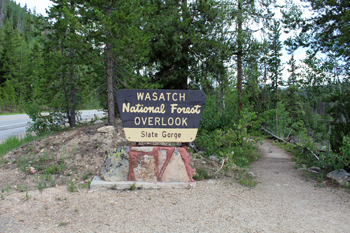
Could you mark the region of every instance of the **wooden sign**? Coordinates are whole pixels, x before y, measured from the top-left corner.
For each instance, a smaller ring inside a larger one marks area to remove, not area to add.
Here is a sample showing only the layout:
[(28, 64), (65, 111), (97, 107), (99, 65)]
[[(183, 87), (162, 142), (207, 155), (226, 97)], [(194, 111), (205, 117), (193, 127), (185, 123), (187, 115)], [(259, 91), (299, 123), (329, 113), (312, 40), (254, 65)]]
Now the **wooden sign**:
[(117, 92), (117, 102), (127, 140), (134, 142), (190, 142), (195, 140), (206, 98), (205, 94), (201, 91), (175, 90), (128, 90), (124, 89)]

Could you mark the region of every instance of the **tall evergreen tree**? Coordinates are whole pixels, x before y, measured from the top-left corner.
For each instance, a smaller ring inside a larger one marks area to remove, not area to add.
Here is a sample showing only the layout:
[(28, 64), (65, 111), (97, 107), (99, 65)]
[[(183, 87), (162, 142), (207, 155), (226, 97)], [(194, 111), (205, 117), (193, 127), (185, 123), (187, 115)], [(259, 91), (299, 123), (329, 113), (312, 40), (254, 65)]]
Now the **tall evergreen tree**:
[(71, 127), (75, 127), (76, 123), (76, 115), (77, 107), (82, 104), (83, 100), (81, 94), (81, 90), (86, 86), (86, 82), (89, 82), (85, 70), (84, 63), (86, 60), (86, 44), (84, 38), (84, 32), (81, 23), (81, 16), (79, 12), (79, 6), (76, 0), (69, 1), (59, 0), (54, 0), (55, 5), (50, 8), (47, 24), (47, 29), (49, 32), (44, 43), (45, 65), (45, 74), (43, 74), (41, 85), (41, 92), (46, 104), (52, 109), (54, 113), (64, 113)]
[[(228, 16), (233, 29), (230, 34), (230, 40), (232, 56), (236, 63), (237, 77), (237, 88), (239, 105), (238, 106), (238, 114), (242, 109), (243, 105), (242, 101), (243, 93), (243, 71), (244, 63), (248, 54), (251, 53), (251, 46), (247, 42), (251, 40), (254, 31), (264, 31), (274, 14), (272, 13), (271, 8), (276, 1), (272, 0), (252, 0), (254, 1), (246, 0), (236, 0), (234, 1), (227, 1), (228, 11)], [(256, 30), (252, 30), (251, 24), (259, 25)]]
[(87, 39), (89, 43), (94, 44), (94, 49), (99, 51), (106, 60), (101, 62), (104, 64), (105, 69), (96, 69), (96, 71), (107, 78), (104, 81), (100, 80), (100, 84), (106, 84), (107, 96), (108, 121), (110, 125), (115, 125), (115, 103), (114, 96), (119, 88), (128, 88), (147, 86), (148, 80), (138, 80), (139, 69), (142, 69), (143, 58), (147, 52), (149, 38), (142, 29), (146, 26), (144, 20), (148, 19), (147, 13), (150, 7), (147, 1), (134, 0), (130, 1), (112, 0), (108, 0), (85, 2), (81, 1), (83, 12), (81, 12), (86, 28)]
[(282, 73), (283, 69), (281, 62), (281, 58), (282, 54), (281, 52), (282, 48), (282, 44), (280, 40), (281, 32), (280, 23), (278, 20), (274, 19), (272, 24), (270, 28), (270, 32), (268, 36), (269, 42), (269, 49), (270, 49), (268, 61), (268, 69), (270, 76), (271, 84), (273, 88), (275, 93), (274, 98), (276, 109), (275, 121), (276, 125), (276, 135), (278, 135), (278, 114), (277, 116), (278, 108), (278, 104), (279, 98), (278, 89), (279, 85), (283, 85)]
[(288, 86), (288, 87), (283, 93), (283, 101), (285, 105), (286, 109), (287, 113), (288, 112), (292, 119), (290, 125), (287, 126), (290, 127), (295, 131), (293, 133), (297, 132), (304, 127), (303, 120), (304, 111), (303, 110), (303, 104), (300, 95), (302, 91), (302, 90), (299, 89), (300, 85), (300, 75), (298, 72), (299, 66), (296, 65), (296, 62), (294, 58), (294, 55), (292, 55), (290, 60), (286, 63), (291, 67), (286, 70), (290, 73), (290, 75), (287, 82)]

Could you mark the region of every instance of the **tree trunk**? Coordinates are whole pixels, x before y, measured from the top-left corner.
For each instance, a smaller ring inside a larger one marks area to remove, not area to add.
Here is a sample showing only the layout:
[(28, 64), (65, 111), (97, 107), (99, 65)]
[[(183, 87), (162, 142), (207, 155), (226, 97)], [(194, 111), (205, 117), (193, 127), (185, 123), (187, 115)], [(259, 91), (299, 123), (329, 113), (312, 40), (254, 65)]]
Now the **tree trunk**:
[(108, 124), (111, 125), (115, 126), (115, 118), (114, 103), (113, 84), (113, 54), (111, 50), (112, 50), (112, 43), (107, 43), (107, 91), (108, 111)]
[(278, 137), (278, 113), (277, 115), (278, 107), (278, 77), (276, 74), (276, 85), (275, 89), (276, 87), (275, 93), (276, 91), (276, 114), (275, 119), (276, 117), (275, 121), (276, 119), (276, 134)]
[[(107, 54), (107, 92), (108, 112), (108, 124), (111, 125), (115, 126), (115, 106), (114, 101), (113, 82), (113, 54), (112, 50), (113, 46), (111, 42), (110, 42), (106, 44)], [(107, 16), (111, 18), (112, 10), (110, 7), (107, 11)]]
[(69, 120), (70, 127), (74, 127), (76, 126), (75, 107), (75, 101), (76, 97), (75, 92), (75, 85), (74, 80), (75, 76), (74, 71), (74, 61), (73, 63), (74, 55), (74, 49), (72, 48), (70, 48), (70, 56), (72, 63), (70, 75), (70, 97), (69, 101), (70, 109), (70, 122)]
[(242, 10), (241, 3), (242, 2), (238, 1), (238, 19), (237, 17), (238, 25), (238, 29), (237, 44), (238, 48), (237, 55), (237, 82), (238, 102), (238, 115), (239, 115), (242, 109), (243, 104), (242, 103), (242, 79), (243, 75), (242, 66), (242, 37), (242, 17), (241, 12)]
[[(185, 62), (183, 69), (185, 69), (183, 73), (181, 78), (182, 80), (181, 89), (186, 90), (188, 89), (187, 81), (189, 73), (188, 71), (189, 63), (189, 49), (190, 39), (188, 35), (187, 36), (188, 25), (185, 25), (183, 29), (185, 33), (186, 38), (184, 38), (184, 42), (182, 45), (182, 56)], [(183, 22), (184, 21), (190, 17), (189, 14), (187, 6), (187, 0), (182, 0)]]

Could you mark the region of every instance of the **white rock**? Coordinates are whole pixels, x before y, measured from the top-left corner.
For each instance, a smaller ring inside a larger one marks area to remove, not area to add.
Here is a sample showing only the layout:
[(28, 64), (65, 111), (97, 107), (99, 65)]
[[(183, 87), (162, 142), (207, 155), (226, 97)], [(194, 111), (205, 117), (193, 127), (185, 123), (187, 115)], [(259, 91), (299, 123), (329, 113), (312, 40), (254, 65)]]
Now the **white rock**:
[(114, 129), (115, 131), (114, 126), (103, 126), (105, 127), (101, 127), (97, 129), (97, 132), (100, 133), (109, 133), (114, 131)]

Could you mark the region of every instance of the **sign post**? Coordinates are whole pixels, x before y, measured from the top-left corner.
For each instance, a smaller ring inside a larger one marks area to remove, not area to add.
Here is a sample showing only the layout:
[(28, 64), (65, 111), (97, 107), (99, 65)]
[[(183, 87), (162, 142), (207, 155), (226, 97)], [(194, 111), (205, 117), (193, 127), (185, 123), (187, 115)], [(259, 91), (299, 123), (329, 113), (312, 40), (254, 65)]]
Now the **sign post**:
[(191, 142), (195, 140), (206, 98), (205, 94), (201, 91), (177, 90), (122, 90), (117, 93), (117, 102), (125, 133), (127, 140), (133, 142)]
[(151, 146), (139, 146), (137, 142), (175, 142), (184, 144), (195, 140), (206, 98), (205, 94), (201, 91), (175, 90), (120, 90), (117, 94), (117, 102), (125, 134), (127, 141), (136, 142), (136, 146), (125, 147), (107, 158), (102, 172), (101, 173), (105, 181), (118, 182), (114, 185), (121, 185), (130, 182), (135, 182), (136, 185), (157, 185), (157, 183), (171, 187), (178, 185), (182, 187), (193, 187), (195, 183), (191, 175), (195, 170), (190, 167), (190, 157), (185, 146), (181, 147), (155, 145)]

